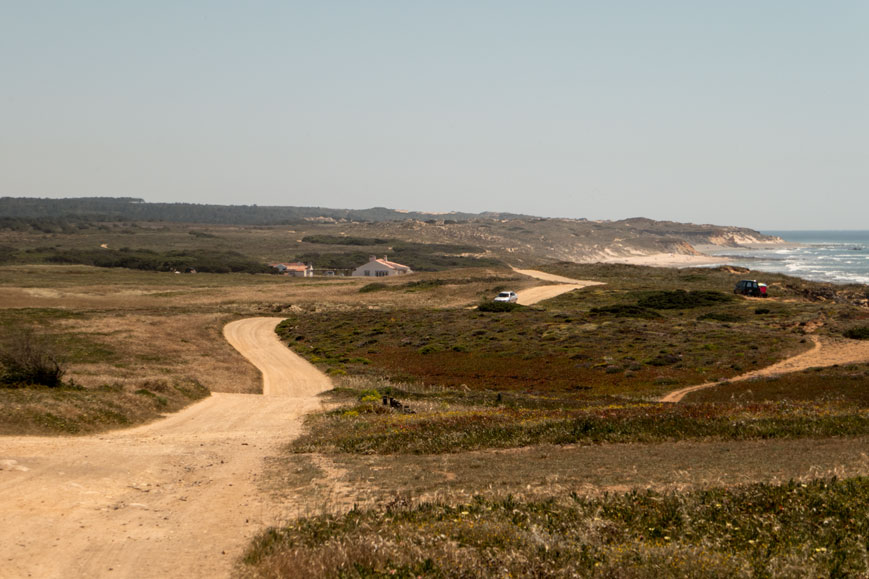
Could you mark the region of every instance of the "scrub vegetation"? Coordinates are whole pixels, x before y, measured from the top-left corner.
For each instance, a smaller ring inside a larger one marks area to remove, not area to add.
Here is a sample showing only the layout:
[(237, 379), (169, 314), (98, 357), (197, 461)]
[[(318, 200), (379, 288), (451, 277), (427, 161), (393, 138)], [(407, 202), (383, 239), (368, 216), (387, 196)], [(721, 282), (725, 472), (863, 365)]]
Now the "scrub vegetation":
[(722, 577), (838, 577), (863, 576), (867, 571), (867, 545), (869, 541), (869, 478), (818, 480), (808, 483), (760, 484), (683, 493), (632, 492), (587, 498), (572, 493), (541, 500), (494, 499), (479, 497), (462, 504), (424, 503), (410, 506), (400, 501), (381, 510), (352, 510), (346, 514), (311, 517), (265, 532), (255, 541), (244, 558), (240, 576), (262, 578), (299, 576), (348, 577), (640, 577), (645, 578)]
[[(325, 369), (337, 368), (349, 373), (476, 390), (501, 390), (571, 393), (584, 398), (611, 395), (647, 400), (679, 386), (727, 378), (768, 365), (810, 347), (801, 328), (825, 312), (825, 306), (807, 301), (770, 304), (767, 314), (756, 315), (757, 302), (712, 289), (732, 286), (732, 275), (706, 270), (673, 273), (664, 269), (640, 268), (631, 274), (620, 266), (611, 266), (623, 273), (609, 276), (609, 284), (573, 292), (531, 308), (512, 305), (494, 307), (490, 300), (483, 307), (438, 309), (413, 308), (290, 315), (277, 332), (293, 349)], [(388, 287), (370, 284), (361, 288), (367, 292), (381, 291)], [(365, 357), (367, 364), (352, 362)], [(667, 286), (681, 289), (662, 290)]]
[[(808, 437), (869, 436), (869, 405), (863, 384), (869, 379), (869, 367), (856, 370), (856, 376), (832, 373), (817, 377), (827, 386), (814, 397), (750, 400), (744, 397), (734, 404), (720, 392), (714, 401), (684, 404), (632, 401), (617, 397), (578, 397), (567, 394), (528, 394), (520, 392), (501, 393), (428, 389), (381, 384), (379, 389), (338, 389), (333, 397), (353, 401), (309, 420), (307, 433), (292, 443), (291, 448), (295, 453), (418, 454), (436, 454), (488, 449), (502, 449), (548, 444), (646, 443), (685, 440), (763, 440)], [(414, 413), (396, 411), (381, 404), (381, 396), (397, 398)], [(811, 391), (809, 385), (793, 385), (801, 392)], [(765, 384), (751, 383), (762, 392)]]
[[(329, 396), (332, 408), (308, 419), (306, 433), (287, 448), (286, 465), (323, 456), (349, 485), (372, 486), (376, 502), (334, 514), (307, 517), (265, 532), (252, 546), (240, 568), (242, 576), (271, 577), (302, 574), (355, 577), (404, 576), (759, 577), (847, 576), (867, 574), (867, 478), (813, 479), (787, 483), (688, 486), (685, 490), (577, 494), (552, 481), (524, 497), (503, 496), (492, 485), (525, 491), (521, 481), (535, 478), (514, 461), (529, 460), (541, 479), (573, 476), (559, 466), (582, 449), (619, 454), (636, 447), (634, 470), (649, 471), (641, 454), (654, 450), (659, 470), (696, 446), (714, 473), (712, 447), (782, 444), (810, 445), (808, 441), (851, 440), (859, 446), (869, 433), (868, 364), (817, 368), (776, 377), (733, 382), (692, 393), (680, 404), (658, 403), (657, 396), (680, 386), (731, 378), (809, 349), (808, 331), (834, 339), (869, 319), (866, 309), (852, 305), (849, 292), (831, 297), (815, 284), (781, 276), (768, 276), (772, 299), (748, 299), (728, 292), (740, 275), (722, 269), (676, 270), (622, 266), (560, 264), (546, 269), (556, 274), (608, 282), (508, 313), (465, 308), (364, 310), (293, 315), (277, 329), (288, 345), (324, 369), (338, 369), (347, 374)], [(413, 500), (413, 488), (440, 488), (420, 482), (429, 476), (464, 488), (442, 500)], [(774, 461), (756, 457), (767, 470)], [(589, 466), (578, 457), (574, 469)]]
[[(237, 569), (241, 576), (451, 577), (496, 576), (678, 577), (691, 576), (862, 576), (867, 569), (867, 462), (859, 457), (869, 437), (868, 364), (832, 367), (722, 385), (691, 393), (678, 405), (658, 403), (659, 396), (679, 387), (736, 377), (810, 349), (812, 334), (845, 342), (862, 338), (869, 321), (865, 287), (833, 287), (776, 275), (763, 276), (772, 297), (762, 300), (732, 295), (733, 283), (748, 274), (720, 269), (663, 269), (616, 265), (558, 263), (544, 268), (551, 273), (603, 282), (530, 307), (479, 308), (501, 290), (519, 291), (536, 283), (499, 264), (497, 231), (523, 227), (520, 223), (454, 224), (445, 221), (374, 224), (287, 222), (241, 226), (96, 220), (64, 221), (48, 215), (43, 219), (16, 217), (0, 223), (0, 338), (9, 339), (32, 332), (56, 354), (58, 379), (24, 379), (14, 366), (26, 356), (3, 357), (0, 434), (81, 434), (142, 423), (214, 392), (254, 392), (260, 377), (221, 337), (224, 324), (240, 317), (286, 315), (278, 334), (289, 346), (335, 378), (336, 389), (324, 397), (325, 411), (310, 416), (303, 435), (270, 461), (264, 484), (277, 496), (303, 496), (308, 514), (261, 534)], [(352, 265), (374, 253), (430, 272), (399, 279), (301, 278), (243, 273), (231, 265), (234, 251), (250, 264), (311, 259), (316, 269)], [(214, 257), (229, 273), (183, 259)], [(182, 269), (200, 270), (198, 275), (173, 275), (160, 270)], [(127, 259), (108, 269), (96, 259)]]

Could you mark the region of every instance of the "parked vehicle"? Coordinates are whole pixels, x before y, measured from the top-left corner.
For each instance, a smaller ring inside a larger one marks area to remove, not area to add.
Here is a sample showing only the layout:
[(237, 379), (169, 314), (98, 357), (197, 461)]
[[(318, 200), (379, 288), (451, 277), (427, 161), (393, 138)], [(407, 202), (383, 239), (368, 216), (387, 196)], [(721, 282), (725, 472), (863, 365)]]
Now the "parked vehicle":
[(518, 301), (518, 296), (515, 292), (511, 291), (503, 291), (498, 294), (494, 299), (495, 302), (503, 302), (514, 303)]
[(734, 293), (740, 295), (744, 295), (756, 297), (767, 297), (767, 284), (759, 283), (755, 280), (741, 280), (736, 285), (734, 289)]

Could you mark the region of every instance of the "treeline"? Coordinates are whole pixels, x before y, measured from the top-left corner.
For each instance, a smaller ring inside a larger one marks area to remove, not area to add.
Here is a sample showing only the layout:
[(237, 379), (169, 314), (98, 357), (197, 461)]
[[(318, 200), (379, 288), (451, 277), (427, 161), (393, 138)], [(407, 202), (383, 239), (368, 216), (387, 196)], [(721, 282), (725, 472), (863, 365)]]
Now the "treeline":
[[(380, 207), (362, 210), (334, 209), (313, 207), (271, 206), (243, 205), (233, 206), (181, 203), (148, 203), (136, 198), (87, 197), (83, 198), (55, 199), (0, 197), (0, 217), (26, 219), (53, 219), (58, 218), (91, 221), (157, 221), (191, 223), (241, 225), (273, 225), (296, 224), (319, 219), (342, 221), (375, 222), (384, 221), (402, 221), (410, 219), (431, 220), (432, 214), (413, 212), (402, 212)], [(488, 213), (481, 214), (451, 213), (449, 219), (455, 221), (465, 221), (480, 218), (499, 218), (522, 217), (517, 215)]]
[(87, 229), (94, 226), (86, 222), (79, 220), (55, 217), (39, 218), (5, 217), (0, 215), (0, 230), (7, 230), (23, 232), (36, 231), (43, 233), (58, 233), (71, 234), (83, 229)]
[(86, 265), (110, 268), (124, 268), (149, 271), (194, 271), (208, 273), (230, 273), (234, 272), (255, 273), (274, 273), (273, 269), (267, 265), (255, 261), (240, 253), (231, 251), (189, 250), (184, 251), (176, 250), (161, 252), (151, 250), (123, 248), (117, 250), (107, 249), (74, 249), (38, 248), (9, 256), (6, 262)]

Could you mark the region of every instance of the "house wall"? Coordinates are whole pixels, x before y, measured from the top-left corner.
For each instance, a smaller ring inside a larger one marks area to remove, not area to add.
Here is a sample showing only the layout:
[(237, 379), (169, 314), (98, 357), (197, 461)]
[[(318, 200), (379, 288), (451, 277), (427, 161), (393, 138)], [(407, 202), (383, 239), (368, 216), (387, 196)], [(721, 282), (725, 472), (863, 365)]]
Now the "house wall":
[(353, 271), (352, 275), (355, 276), (382, 277), (405, 274), (405, 271), (397, 270), (390, 268), (387, 266), (375, 261), (371, 261)]

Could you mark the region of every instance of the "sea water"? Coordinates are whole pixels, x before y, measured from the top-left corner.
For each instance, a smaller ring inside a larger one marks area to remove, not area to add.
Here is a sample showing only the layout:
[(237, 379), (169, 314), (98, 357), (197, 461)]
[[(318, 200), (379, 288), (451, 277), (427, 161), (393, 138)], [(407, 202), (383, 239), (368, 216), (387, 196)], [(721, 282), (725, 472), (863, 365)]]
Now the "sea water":
[(785, 274), (811, 280), (844, 284), (849, 283), (869, 284), (869, 231), (763, 231), (763, 233), (780, 237), (792, 245), (772, 246), (761, 249), (724, 248), (714, 253), (727, 259), (727, 263), (747, 267), (753, 270)]

